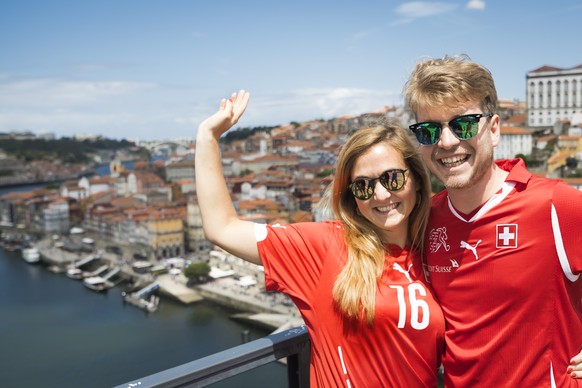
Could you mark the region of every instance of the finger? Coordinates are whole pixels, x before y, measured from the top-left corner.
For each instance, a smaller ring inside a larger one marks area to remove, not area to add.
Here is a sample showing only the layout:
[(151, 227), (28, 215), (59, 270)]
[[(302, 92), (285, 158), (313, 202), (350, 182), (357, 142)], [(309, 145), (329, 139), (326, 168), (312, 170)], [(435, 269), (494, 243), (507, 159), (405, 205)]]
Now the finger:
[(568, 372), (574, 371), (575, 372), (581, 372), (582, 374), (582, 363), (573, 363), (569, 366), (568, 367)]
[(234, 115), (236, 120), (238, 120), (242, 115), (245, 111), (248, 104), (249, 98), (250, 100), (250, 95), (249, 93), (244, 91), (245, 90), (241, 90), (237, 95), (236, 99), (236, 103), (234, 106)]
[(224, 109), (226, 110), (227, 114), (231, 114), (231, 113), (233, 110), (233, 99), (232, 97), (225, 100), (225, 105)]
[(225, 109), (226, 103), (226, 99), (222, 98), (224, 99), (221, 99), (219, 109), (221, 110)]

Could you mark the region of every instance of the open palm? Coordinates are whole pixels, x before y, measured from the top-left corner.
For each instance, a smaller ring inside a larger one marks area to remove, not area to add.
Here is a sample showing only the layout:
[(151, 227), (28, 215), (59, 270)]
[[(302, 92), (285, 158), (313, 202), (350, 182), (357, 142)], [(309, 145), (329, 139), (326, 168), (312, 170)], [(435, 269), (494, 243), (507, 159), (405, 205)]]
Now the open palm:
[(218, 111), (203, 121), (200, 125), (202, 127), (207, 127), (211, 129), (215, 137), (219, 137), (229, 129), (236, 124), (245, 111), (249, 101), (250, 94), (243, 90), (241, 90), (237, 93), (233, 93), (229, 99), (222, 99)]

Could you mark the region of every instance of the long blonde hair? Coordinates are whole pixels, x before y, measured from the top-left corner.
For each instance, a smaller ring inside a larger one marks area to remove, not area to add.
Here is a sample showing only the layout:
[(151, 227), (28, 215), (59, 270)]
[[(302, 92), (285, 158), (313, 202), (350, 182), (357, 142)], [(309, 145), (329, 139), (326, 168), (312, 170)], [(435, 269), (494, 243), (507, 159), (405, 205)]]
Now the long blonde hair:
[(416, 185), (417, 193), (417, 203), (410, 215), (408, 225), (408, 232), (412, 245), (412, 250), (423, 251), (424, 233), (427, 223), (430, 206), (430, 183), (428, 174), (423, 162), (407, 133), (396, 123), (383, 123), (378, 125), (360, 129), (349, 138), (340, 151), (336, 165), (335, 175), (328, 198), (335, 217), (343, 223), (345, 239), (347, 247), (347, 262), (335, 281), (333, 292), (334, 301), (338, 309), (347, 317), (372, 324), (375, 313), (375, 298), (380, 278), (384, 269), (386, 249), (380, 238), (379, 229), (368, 220), (357, 212), (356, 200), (348, 187), (352, 170), (357, 159), (372, 146), (381, 143), (386, 143), (400, 152)]

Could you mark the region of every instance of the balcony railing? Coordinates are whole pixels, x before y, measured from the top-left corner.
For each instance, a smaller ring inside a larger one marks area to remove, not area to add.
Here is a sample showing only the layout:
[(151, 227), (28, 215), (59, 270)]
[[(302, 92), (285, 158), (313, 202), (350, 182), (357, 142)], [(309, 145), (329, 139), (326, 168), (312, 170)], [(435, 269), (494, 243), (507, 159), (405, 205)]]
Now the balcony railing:
[(208, 356), (161, 372), (120, 385), (115, 388), (138, 388), (161, 387), (165, 388), (176, 387), (204, 387), (263, 365), (287, 357), (288, 384), (290, 388), (309, 388), (309, 374), (310, 340), (305, 325), (291, 329), (267, 336)]

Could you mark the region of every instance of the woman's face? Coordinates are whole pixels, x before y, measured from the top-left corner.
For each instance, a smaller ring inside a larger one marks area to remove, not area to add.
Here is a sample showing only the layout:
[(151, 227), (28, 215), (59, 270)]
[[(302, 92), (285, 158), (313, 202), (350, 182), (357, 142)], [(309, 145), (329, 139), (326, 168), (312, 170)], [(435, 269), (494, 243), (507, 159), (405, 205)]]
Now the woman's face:
[[(360, 214), (380, 229), (382, 241), (403, 247), (409, 243), (408, 236), (408, 218), (415, 206), (417, 195), (416, 185), (411, 171), (406, 171), (405, 176), (405, 184), (400, 190), (388, 191), (377, 179), (374, 183), (374, 194), (368, 200), (362, 200), (355, 198)], [(386, 143), (380, 143), (373, 146), (357, 158), (350, 176), (352, 182), (359, 178), (373, 179), (378, 177), (388, 170), (398, 169), (403, 170), (408, 169), (400, 152)]]

